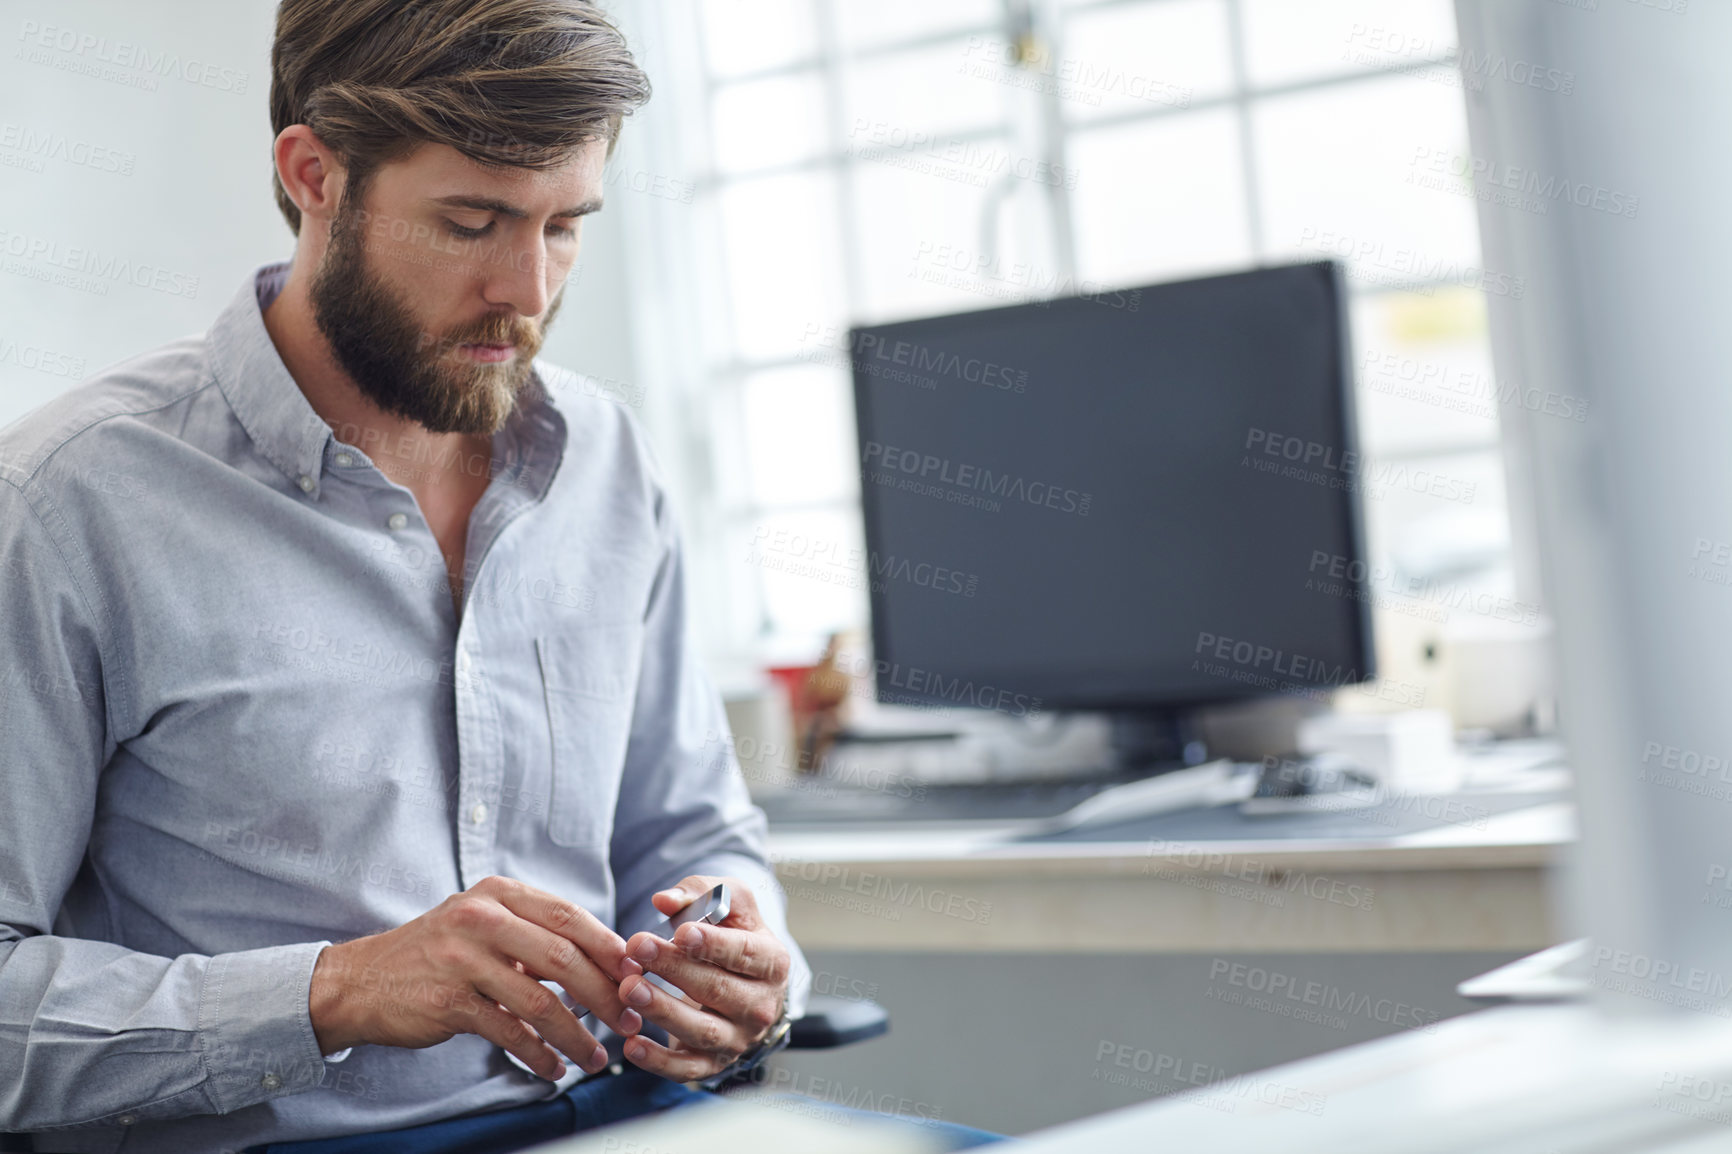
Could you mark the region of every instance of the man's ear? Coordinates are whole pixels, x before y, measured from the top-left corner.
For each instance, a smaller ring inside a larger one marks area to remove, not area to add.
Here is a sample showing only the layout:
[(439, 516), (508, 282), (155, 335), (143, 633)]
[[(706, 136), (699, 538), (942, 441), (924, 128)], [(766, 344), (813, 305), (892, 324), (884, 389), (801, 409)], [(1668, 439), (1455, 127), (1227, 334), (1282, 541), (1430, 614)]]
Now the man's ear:
[(334, 215), (344, 184), (344, 169), (336, 154), (305, 124), (296, 124), (285, 128), (274, 141), (273, 154), (278, 176), (287, 194), (300, 210), (303, 220), (327, 221)]

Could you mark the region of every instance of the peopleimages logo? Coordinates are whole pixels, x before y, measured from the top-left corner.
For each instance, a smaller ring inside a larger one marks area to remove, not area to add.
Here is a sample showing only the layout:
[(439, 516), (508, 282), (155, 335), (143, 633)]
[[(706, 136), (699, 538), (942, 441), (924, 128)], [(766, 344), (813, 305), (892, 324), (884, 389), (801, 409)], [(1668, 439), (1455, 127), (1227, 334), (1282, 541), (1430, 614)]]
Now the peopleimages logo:
[(247, 71), (207, 63), (166, 50), (154, 51), (146, 46), (126, 41), (112, 41), (107, 37), (62, 26), (40, 24), (37, 20), (26, 19), (21, 21), (17, 39), (25, 45), (16, 55), (36, 63), (46, 63), (39, 51), (26, 58), (26, 50), (51, 50), (122, 69), (135, 70), (150, 77), (175, 77), (188, 83), (240, 95), (246, 93), (249, 80)]
[(1361, 454), (1298, 436), (1252, 427), (1247, 433), (1241, 464), (1265, 473), (1365, 494), (1373, 498), (1382, 498), (1382, 486), (1406, 489), (1412, 492), (1463, 503), (1473, 503), (1478, 485), (1431, 469), (1386, 461), (1368, 462)]
[(46, 374), (71, 378), (83, 378), (86, 363), (85, 358), (39, 345), (24, 343), (0, 335), (0, 366), (11, 364)]
[[(1295, 1003), (1325, 1012), (1367, 1019), (1397, 1028), (1434, 1032), (1441, 1013), (1390, 998), (1374, 998), (1367, 994), (1221, 958), (1211, 960), (1210, 982), (1253, 994), (1261, 994), (1274, 1001), (1250, 1008), (1266, 1009), (1281, 1002)], [(1216, 994), (1215, 1000), (1244, 1002), (1244, 998), (1223, 998)]]
[(880, 470), (871, 478), (876, 484), (896, 483), (892, 473), (906, 474), (906, 479), (925, 486), (942, 485), (951, 487), (952, 491), (962, 490), (1088, 516), (1093, 494), (1046, 481), (1032, 480), (972, 464), (961, 464), (930, 454), (868, 440), (863, 451), (862, 464), (870, 468), (875, 462)]
[(853, 336), (853, 356), (857, 362), (885, 362), (917, 371), (931, 373), (1002, 390), (1020, 393), (1026, 391), (1028, 375), (1026, 370), (1019, 370), (981, 358), (969, 357), (903, 340), (890, 341), (868, 332), (855, 332)]
[(903, 340), (890, 341), (870, 332), (846, 330), (837, 325), (808, 322), (800, 339), (805, 346), (800, 359), (849, 369), (881, 380), (906, 383), (925, 390), (936, 390), (944, 379), (981, 386), (999, 393), (1020, 394), (1027, 392), (1028, 371), (984, 358), (969, 357)]
[(1334, 665), (1319, 659), (1268, 646), (1221, 636), (1208, 632), (1199, 632), (1194, 653), (1207, 655), (1224, 662), (1229, 661), (1242, 668), (1262, 670), (1308, 684), (1341, 685), (1356, 684), (1364, 679), (1356, 669), (1346, 665)]
[(1425, 172), (1470, 181), (1474, 186), (1505, 191), (1532, 198), (1542, 213), (1547, 202), (1563, 202), (1579, 207), (1630, 218), (1637, 216), (1641, 198), (1629, 193), (1497, 161), (1419, 144), (1410, 163), (1409, 183), (1417, 183), (1415, 177)]
[[(1673, 1003), (1696, 1009), (1707, 1009), (1721, 1016), (1727, 1016), (1726, 1000), (1732, 993), (1732, 981), (1722, 974), (1670, 960), (1605, 946), (1595, 947), (1592, 963), (1591, 980), (1596, 986), (1664, 1001), (1672, 1000), (1668, 995), (1678, 998)], [(1692, 999), (1686, 995), (1706, 995), (1705, 999)]]
[(1018, 716), (1028, 716), (1040, 712), (1042, 698), (986, 683), (978, 683), (964, 676), (950, 676), (935, 670), (878, 659), (862, 654), (838, 654), (837, 665), (858, 681), (864, 681), (869, 674), (874, 676), (883, 692), (878, 699), (890, 704), (927, 704), (937, 701), (951, 702)]
[[(199, 277), (185, 273), (80, 246), (69, 246), (53, 239), (0, 229), (0, 254), (29, 262), (44, 269), (54, 269), (89, 278), (83, 285), (100, 290), (99, 295), (105, 295), (107, 283), (123, 283), (176, 296), (197, 298), (199, 290)], [(28, 265), (16, 270), (10, 268), (6, 271), (24, 271)]]
[[(9, 122), (0, 122), (0, 150), (16, 153), (32, 161), (57, 160), (71, 165), (124, 175), (132, 175), (136, 158), (133, 153), (107, 146), (99, 145), (51, 131)], [(42, 171), (39, 164), (32, 170)]]
[(1407, 68), (1427, 62), (1455, 63), (1459, 70), (1439, 78), (1452, 87), (1465, 84), (1472, 91), (1481, 91), (1489, 79), (1562, 95), (1574, 94), (1575, 73), (1490, 51), (1480, 53), (1471, 48), (1460, 53), (1455, 45), (1432, 35), (1355, 22), (1350, 29), (1342, 58), (1359, 64), (1391, 70)]
[(1430, 619), (1447, 621), (1447, 610), (1462, 609), (1487, 617), (1529, 625), (1539, 622), (1540, 611), (1537, 605), (1454, 583), (1440, 582), (1436, 578), (1407, 575), (1390, 566), (1366, 562), (1360, 558), (1313, 549), (1305, 589), (1361, 600), (1356, 586), (1367, 585), (1440, 611)]
[(1022, 87), (1097, 106), (1103, 104), (1103, 96), (1132, 99), (1170, 107), (1189, 108), (1193, 93), (1192, 88), (1140, 73), (1130, 73), (1110, 63), (1077, 57), (1053, 58), (1049, 49), (1036, 48), (1032, 54), (1025, 52), (1026, 45), (1014, 45), (1003, 36), (970, 36), (958, 72), (977, 78), (991, 78), (1008, 85)]
[(837, 540), (810, 535), (783, 527), (761, 524), (755, 529), (745, 560), (771, 570), (857, 588), (868, 587), (881, 593), (891, 580), (971, 598), (978, 592), (979, 575), (945, 565), (846, 546)]
[[(780, 857), (774, 861), (774, 873), (785, 883), (804, 883), (840, 893), (854, 894), (885, 903), (881, 911), (890, 914), (889, 920), (900, 920), (900, 910), (920, 908), (935, 914), (981, 924), (990, 923), (993, 903), (957, 892), (896, 879), (885, 874), (858, 870), (838, 863)], [(802, 896), (810, 896), (810, 891), (802, 891)]]
[[(1288, 868), (1240, 855), (1207, 849), (1196, 843), (1151, 838), (1149, 852), (1152, 860), (1145, 864), (1144, 875), (1160, 876), (1165, 880), (1180, 880), (1184, 875), (1178, 870), (1163, 869), (1157, 862), (1181, 866), (1186, 870), (1246, 882), (1255, 887), (1267, 887), (1277, 893), (1298, 893), (1316, 900), (1351, 908), (1372, 909), (1375, 898), (1375, 888), (1369, 885)], [(1261, 903), (1281, 908), (1285, 903), (1277, 901)]]
[(1032, 156), (1014, 154), (1003, 146), (956, 137), (936, 136), (921, 129), (909, 129), (883, 121), (857, 117), (850, 131), (849, 154), (855, 157), (982, 188), (1006, 175), (1040, 184), (1075, 189), (1078, 171)]
[(1509, 380), (1499, 381), (1490, 374), (1469, 369), (1453, 370), (1443, 361), (1423, 361), (1394, 352), (1368, 349), (1360, 357), (1360, 371), (1368, 389), (1494, 420), (1498, 418), (1499, 406), (1518, 405), (1527, 411), (1579, 422), (1586, 420), (1590, 399), (1527, 386)]
[[(1191, 670), (1197, 672), (1276, 692), (1293, 693), (1320, 699), (1324, 692), (1357, 685), (1366, 679), (1357, 669), (1273, 647), (1203, 631), (1198, 634)], [(1379, 679), (1364, 691), (1380, 699), (1411, 707), (1423, 706), (1425, 691), (1421, 685)]]
[(1032, 303), (1040, 307), (1049, 307), (1056, 298), (1074, 298), (1133, 313), (1140, 309), (1142, 289), (1116, 290), (1103, 283), (1048, 269), (1025, 261), (1005, 262), (998, 253), (958, 245), (922, 240), (917, 244), (910, 275), (922, 280), (989, 296)]
[(1428, 296), (1434, 293), (1435, 281), (1477, 289), (1492, 295), (1520, 300), (1525, 296), (1526, 278), (1488, 270), (1457, 260), (1402, 246), (1390, 245), (1376, 239), (1307, 226), (1301, 229), (1297, 242), (1300, 247), (1338, 257), (1350, 262), (1348, 273), (1350, 281), (1360, 284), (1385, 284), (1411, 290)]
[(1231, 1114), (1242, 1104), (1254, 1110), (1269, 1107), (1279, 1107), (1313, 1115), (1323, 1114), (1327, 1100), (1325, 1096), (1296, 1086), (1240, 1075), (1232, 1075), (1224, 1068), (1103, 1038), (1096, 1047), (1096, 1066), (1090, 1079), (1144, 1093), (1153, 1093)]

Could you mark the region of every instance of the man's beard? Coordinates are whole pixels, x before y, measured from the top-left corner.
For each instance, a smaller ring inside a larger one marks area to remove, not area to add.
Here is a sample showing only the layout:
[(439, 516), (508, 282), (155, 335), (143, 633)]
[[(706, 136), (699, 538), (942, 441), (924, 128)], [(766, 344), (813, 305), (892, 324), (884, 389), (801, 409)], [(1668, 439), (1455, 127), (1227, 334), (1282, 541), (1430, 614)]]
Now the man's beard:
[[(492, 313), (479, 320), (434, 335), (418, 324), (405, 302), (368, 263), (360, 232), (361, 215), (344, 204), (333, 221), (329, 247), (309, 287), (315, 321), (340, 363), (364, 396), (385, 412), (413, 420), (435, 433), (493, 434), (505, 424), (530, 380), (532, 363), (563, 300), (563, 285), (540, 322), (513, 312)], [(512, 359), (495, 363), (474, 361), (458, 347), (464, 343), (517, 345)]]

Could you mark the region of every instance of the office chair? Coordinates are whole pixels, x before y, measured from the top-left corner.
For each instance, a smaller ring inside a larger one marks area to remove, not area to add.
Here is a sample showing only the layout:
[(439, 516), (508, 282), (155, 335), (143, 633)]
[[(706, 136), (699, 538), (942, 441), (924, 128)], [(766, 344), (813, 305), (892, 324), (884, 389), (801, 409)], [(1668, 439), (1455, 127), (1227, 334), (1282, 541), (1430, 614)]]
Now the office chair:
[[(855, 1001), (828, 995), (810, 994), (805, 1015), (792, 1023), (788, 1050), (816, 1050), (837, 1048), (883, 1035), (889, 1030), (889, 1016), (884, 1007), (870, 1000)], [(746, 1085), (761, 1084), (769, 1075), (771, 1063), (766, 1062), (754, 1070), (734, 1076), (721, 1086), (723, 1091)]]
[(851, 1000), (829, 995), (813, 994), (809, 996), (805, 1015), (792, 1024), (789, 1049), (829, 1049), (848, 1045), (886, 1034), (889, 1029), (889, 1016), (884, 1007), (871, 1000)]

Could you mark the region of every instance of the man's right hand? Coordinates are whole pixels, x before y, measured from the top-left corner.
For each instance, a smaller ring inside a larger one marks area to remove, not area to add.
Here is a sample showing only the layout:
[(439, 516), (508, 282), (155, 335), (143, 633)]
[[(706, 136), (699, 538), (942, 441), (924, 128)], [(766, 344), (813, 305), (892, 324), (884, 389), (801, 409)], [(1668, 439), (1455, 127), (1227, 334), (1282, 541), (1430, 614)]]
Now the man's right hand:
[(618, 986), (635, 969), (625, 961), (625, 941), (591, 914), (572, 903), (518, 881), (492, 875), (398, 928), (324, 948), (315, 964), (309, 1000), (313, 1027), (322, 1053), (327, 1055), (360, 1043), (425, 1048), (462, 1033), (477, 1034), (511, 1052), (542, 1077), (555, 1080), (566, 1071), (557, 1049), (590, 1074), (606, 1066), (607, 1053), (541, 978), (555, 980), (578, 1003), (623, 1036), (639, 1031), (642, 1017), (619, 1001)]

